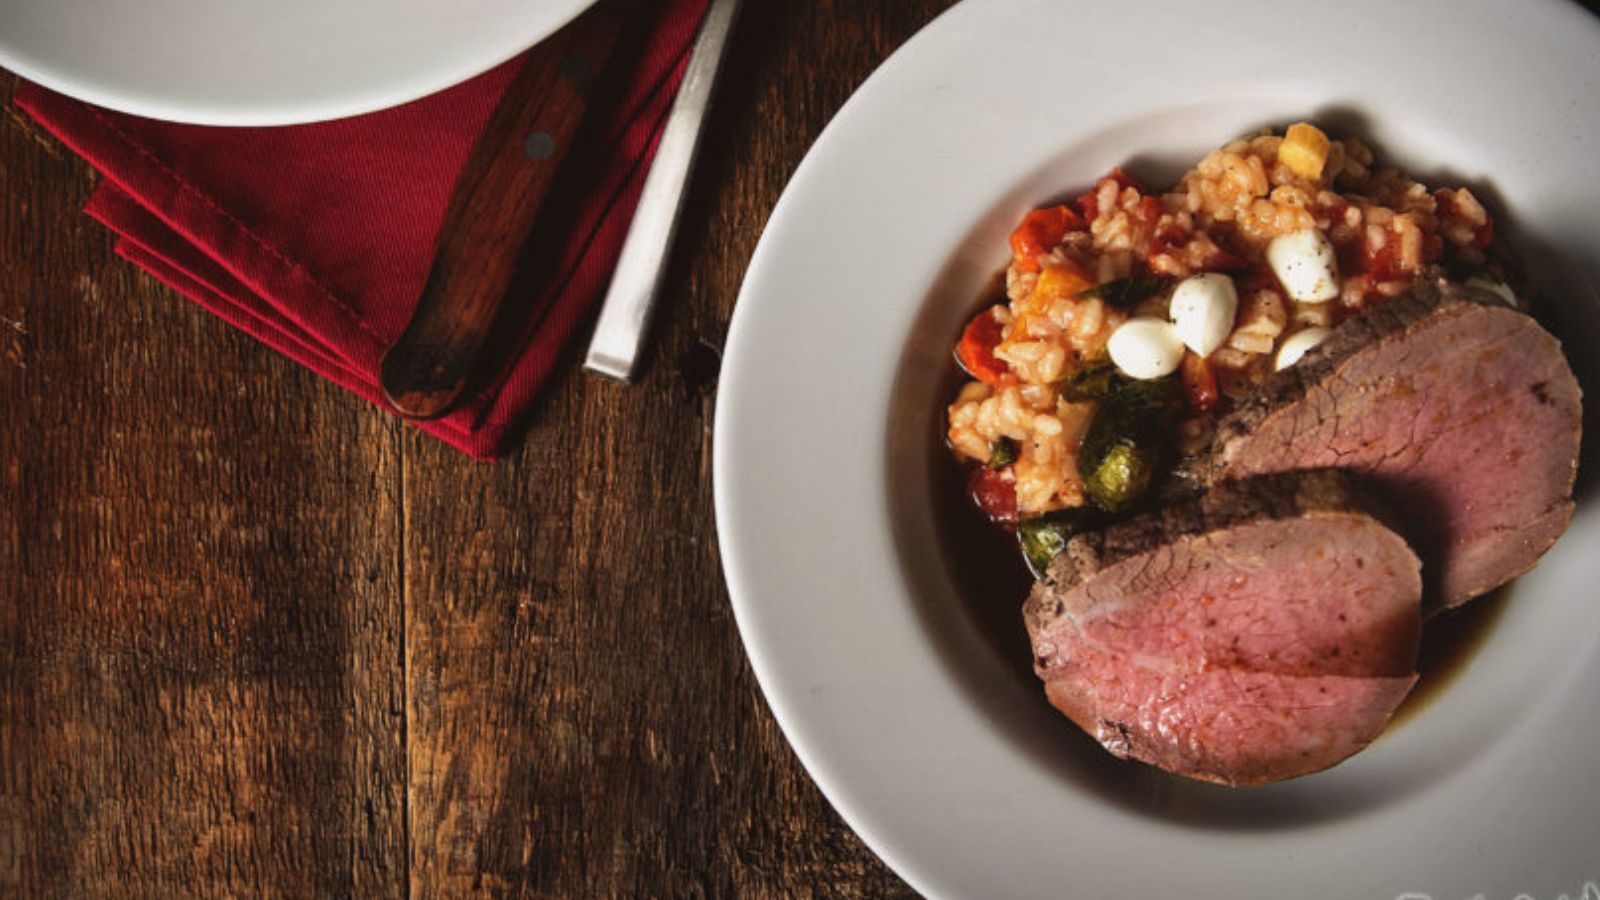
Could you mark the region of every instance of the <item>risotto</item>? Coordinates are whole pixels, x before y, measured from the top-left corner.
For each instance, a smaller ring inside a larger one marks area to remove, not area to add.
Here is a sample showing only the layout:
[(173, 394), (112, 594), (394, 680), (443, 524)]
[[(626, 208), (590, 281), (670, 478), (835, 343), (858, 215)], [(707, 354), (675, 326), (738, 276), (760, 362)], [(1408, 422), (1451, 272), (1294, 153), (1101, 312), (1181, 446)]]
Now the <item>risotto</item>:
[[(1292, 364), (1345, 318), (1404, 293), (1420, 279), (1493, 275), (1486, 253), (1495, 234), (1491, 217), (1469, 190), (1459, 187), (1432, 188), (1375, 164), (1373, 152), (1356, 140), (1334, 140), (1305, 123), (1229, 143), (1209, 153), (1168, 190), (1154, 190), (1117, 168), (1073, 201), (1028, 212), (1011, 236), (1004, 300), (980, 312), (966, 327), (955, 353), (969, 378), (948, 407), (948, 443), (957, 455), (974, 463), (973, 496), (993, 519), (1011, 521), (1084, 506), (1116, 510), (1148, 484), (1137, 457), (1108, 457), (1118, 449), (1091, 434), (1108, 416), (1106, 378), (1136, 385), (1142, 410), (1165, 409), (1162, 425), (1176, 444), (1205, 431), (1207, 420), (1275, 371)], [(1106, 484), (1096, 483), (1096, 466), (1109, 466)]]

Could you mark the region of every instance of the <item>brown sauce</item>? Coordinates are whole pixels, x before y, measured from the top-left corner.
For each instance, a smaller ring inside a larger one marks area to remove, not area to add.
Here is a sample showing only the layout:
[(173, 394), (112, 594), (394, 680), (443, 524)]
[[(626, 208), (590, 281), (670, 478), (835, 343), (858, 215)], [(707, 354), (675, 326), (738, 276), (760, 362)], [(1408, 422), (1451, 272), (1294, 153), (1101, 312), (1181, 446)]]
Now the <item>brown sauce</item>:
[(1515, 580), (1464, 605), (1440, 613), (1424, 621), (1418, 661), (1419, 680), (1391, 718), (1390, 728), (1409, 720), (1440, 695), (1467, 667), (1505, 612), (1515, 585)]
[(933, 436), (930, 495), (935, 516), (934, 529), (941, 545), (939, 549), (971, 625), (1000, 658), (1025, 681), (1034, 681), (1031, 646), (1022, 620), (1021, 605), (1033, 583), (1014, 534), (988, 521), (967, 496), (967, 468), (943, 441), (944, 408), (961, 380), (955, 370), (940, 394)]
[[(1013, 533), (987, 520), (968, 495), (969, 464), (957, 458), (946, 441), (947, 407), (968, 378), (952, 357), (934, 392), (929, 439), (931, 456), (929, 493), (935, 518), (934, 529), (940, 543), (939, 549), (970, 622), (987, 644), (1026, 682), (1036, 682), (1032, 667), (1032, 651), (1020, 610), (1033, 582)], [(979, 294), (983, 298), (962, 321), (1005, 299), (1005, 271), (998, 272)], [(948, 342), (953, 348), (959, 333)]]

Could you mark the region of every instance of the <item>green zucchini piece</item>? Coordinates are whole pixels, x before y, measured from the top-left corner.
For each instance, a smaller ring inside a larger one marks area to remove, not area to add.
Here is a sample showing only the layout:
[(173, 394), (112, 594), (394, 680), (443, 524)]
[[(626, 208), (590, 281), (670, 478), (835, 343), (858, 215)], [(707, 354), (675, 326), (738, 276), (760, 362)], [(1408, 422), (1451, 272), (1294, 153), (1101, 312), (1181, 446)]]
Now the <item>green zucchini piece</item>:
[(1078, 457), (1079, 471), (1091, 499), (1102, 509), (1114, 513), (1126, 512), (1140, 501), (1173, 457), (1176, 419), (1181, 403), (1181, 388), (1176, 379), (1134, 380), (1119, 377), (1098, 407), (1087, 429)]
[(1046, 580), (1050, 562), (1065, 549), (1068, 541), (1075, 535), (1098, 526), (1102, 518), (1100, 512), (1090, 507), (1079, 507), (1055, 511), (1021, 521), (1017, 529), (1019, 543), (1028, 567), (1037, 580)]
[(1130, 509), (1147, 491), (1161, 462), (1159, 453), (1151, 446), (1124, 436), (1107, 445), (1096, 466), (1084, 476), (1088, 493), (1098, 506), (1115, 514)]
[(1076, 369), (1061, 385), (1061, 394), (1070, 402), (1082, 402), (1100, 400), (1110, 394), (1120, 376), (1114, 365), (1107, 360)]
[(987, 467), (992, 470), (1001, 470), (1015, 463), (1019, 457), (1020, 447), (1016, 441), (1002, 435), (990, 445), (990, 455), (986, 463)]

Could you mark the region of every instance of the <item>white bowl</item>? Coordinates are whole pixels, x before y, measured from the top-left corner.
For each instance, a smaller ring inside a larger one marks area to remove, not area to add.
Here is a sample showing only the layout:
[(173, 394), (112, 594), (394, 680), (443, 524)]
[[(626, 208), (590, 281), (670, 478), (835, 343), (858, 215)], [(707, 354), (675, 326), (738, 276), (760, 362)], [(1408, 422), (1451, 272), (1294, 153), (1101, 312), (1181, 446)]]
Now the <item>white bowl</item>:
[(1577, 896), (1600, 877), (1600, 750), (1600, 518), (1585, 478), (1573, 527), (1535, 571), (1519, 581), (1487, 640), (1442, 693), (1359, 755), (1327, 772), (1264, 788), (1233, 790), (1184, 781), (1108, 757), (1049, 707), (1027, 670), (1016, 585), (996, 587), (990, 611), (974, 614), (935, 521), (953, 486), (932, 484), (941, 459), (936, 437), (952, 339), (1006, 258), (1005, 235), (1026, 209), (1084, 186), (1117, 163), (1170, 179), (1211, 148), (1255, 127), (1307, 118), (1372, 141), (1384, 159), (1426, 180), (1469, 183), (1498, 209), (1551, 303), (1552, 321), (1594, 397), (1600, 346), (1600, 178), (1600, 25), (1566, 2), (1238, 0), (1229, 4), (968, 0), (905, 45), (845, 106), (794, 176), (753, 258), (728, 338), (715, 429), (715, 493), (723, 562), (741, 633), (770, 706), (809, 772), (852, 827), (911, 884), (928, 895), (956, 897), (1451, 897)]

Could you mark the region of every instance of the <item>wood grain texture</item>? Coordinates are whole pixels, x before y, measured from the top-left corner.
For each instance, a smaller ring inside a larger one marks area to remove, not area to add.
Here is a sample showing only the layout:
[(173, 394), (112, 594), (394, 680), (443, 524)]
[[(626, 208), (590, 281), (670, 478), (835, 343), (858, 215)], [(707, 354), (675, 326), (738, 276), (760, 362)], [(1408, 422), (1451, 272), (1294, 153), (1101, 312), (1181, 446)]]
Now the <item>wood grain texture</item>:
[(6, 106), (0, 139), (0, 397), (10, 423), (0, 434), (0, 896), (177, 896), (894, 897), (910, 892), (838, 819), (798, 764), (762, 700), (739, 643), (721, 577), (711, 508), (710, 425), (721, 348), (742, 273), (778, 194), (823, 125), (874, 67), (949, 0), (775, 1), (747, 6), (734, 41), (639, 385), (626, 387), (579, 374), (580, 334), (534, 416), (523, 448), (500, 466), (474, 463), (276, 357), (111, 255), (109, 237), (76, 212), (94, 183), (90, 171)]
[(8, 115), (0, 124), (0, 385), (8, 421), (0, 439), (0, 896), (390, 895), (405, 885), (403, 701), (399, 595), (398, 426), (249, 341), (111, 255), (109, 236), (78, 212), (92, 182), (87, 169), (40, 136), (18, 115)]
[(518, 455), (498, 468), (474, 467), (431, 441), (408, 434), (405, 463), (413, 888), (417, 897), (476, 893), (527, 896), (885, 897), (910, 893), (838, 819), (804, 773), (767, 711), (742, 652), (722, 582), (711, 507), (710, 442), (716, 371), (734, 298), (765, 219), (802, 155), (841, 103), (884, 57), (946, 3), (784, 3), (750, 5), (736, 33), (661, 303), (662, 313), (638, 384), (628, 387), (578, 374), (576, 345)]

